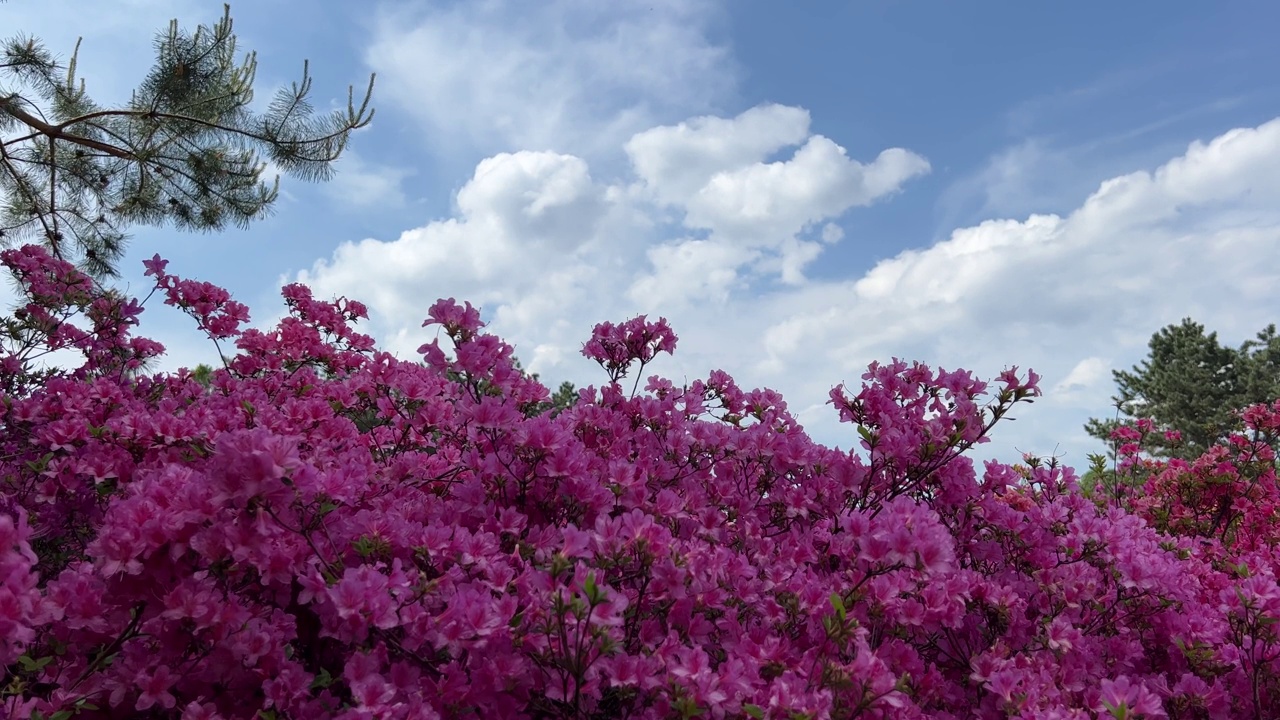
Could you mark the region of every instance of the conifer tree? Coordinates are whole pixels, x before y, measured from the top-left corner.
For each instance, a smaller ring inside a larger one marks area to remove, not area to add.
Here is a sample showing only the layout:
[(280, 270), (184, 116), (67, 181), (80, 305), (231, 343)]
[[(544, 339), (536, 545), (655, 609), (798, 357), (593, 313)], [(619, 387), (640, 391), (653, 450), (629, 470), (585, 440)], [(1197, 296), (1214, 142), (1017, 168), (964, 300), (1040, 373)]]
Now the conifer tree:
[(369, 106), (374, 77), (358, 105), (349, 87), (347, 110), (317, 115), (308, 100), (312, 81), (305, 61), (301, 80), (281, 90), (262, 114), (251, 110), (256, 61), (252, 51), (238, 59), (229, 6), (225, 5), (222, 20), (186, 33), (175, 21), (156, 37), (156, 61), (128, 102), (118, 106), (98, 106), (78, 79), (75, 52), (64, 67), (38, 39), (16, 36), (3, 41), (0, 52), (0, 242), (35, 240), (97, 278), (114, 275), (132, 225), (167, 225), (205, 233), (246, 224), (267, 214), (278, 192), (278, 176), (269, 184), (262, 180), (268, 162), (289, 176), (312, 181), (328, 179), (352, 132), (368, 124), (374, 113)]
[[(1119, 394), (1113, 398), (1121, 415), (1152, 418), (1160, 430), (1176, 430), (1183, 438), (1176, 444), (1162, 442), (1157, 433), (1145, 449), (1158, 455), (1187, 458), (1196, 457), (1229, 433), (1242, 428), (1237, 412), (1253, 404), (1280, 399), (1280, 342), (1273, 324), (1237, 349), (1222, 345), (1214, 333), (1189, 318), (1159, 330), (1149, 341), (1149, 356), (1129, 371), (1113, 371)], [(1086, 430), (1092, 435), (1109, 443), (1109, 434), (1122, 419), (1094, 419), (1086, 423)]]

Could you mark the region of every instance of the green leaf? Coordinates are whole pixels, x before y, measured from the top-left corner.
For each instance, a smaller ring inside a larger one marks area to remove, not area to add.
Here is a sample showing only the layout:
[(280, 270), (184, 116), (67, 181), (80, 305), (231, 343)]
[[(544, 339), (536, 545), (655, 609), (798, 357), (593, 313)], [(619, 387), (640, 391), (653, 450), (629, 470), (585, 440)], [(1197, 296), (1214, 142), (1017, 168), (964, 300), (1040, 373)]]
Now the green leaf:
[(43, 472), (47, 468), (48, 464), (54, 457), (54, 453), (48, 453), (38, 460), (26, 462), (26, 467), (33, 472), (38, 474)]
[(836, 615), (840, 621), (844, 621), (847, 614), (847, 610), (842, 598), (839, 593), (832, 593), (830, 596), (830, 602), (836, 613)]
[(54, 658), (50, 656), (35, 659), (27, 654), (18, 657), (18, 661), (24, 671), (31, 672), (36, 672), (42, 669), (51, 663)]
[(747, 715), (758, 720), (762, 720), (765, 716), (763, 708), (757, 705), (751, 704), (743, 704), (742, 709)]
[(313, 680), (310, 686), (310, 690), (314, 690), (326, 688), (333, 684), (334, 680), (328, 670), (323, 667), (320, 672)]
[(594, 573), (588, 573), (584, 582), (584, 591), (589, 602), (593, 605), (603, 602), (606, 598), (605, 592), (598, 586)]

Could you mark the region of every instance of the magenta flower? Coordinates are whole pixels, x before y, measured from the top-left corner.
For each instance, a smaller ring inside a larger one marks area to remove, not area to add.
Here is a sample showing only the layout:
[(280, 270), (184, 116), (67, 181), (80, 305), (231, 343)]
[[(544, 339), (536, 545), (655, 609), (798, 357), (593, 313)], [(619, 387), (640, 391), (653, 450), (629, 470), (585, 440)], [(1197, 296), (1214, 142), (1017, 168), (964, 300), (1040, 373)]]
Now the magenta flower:
[(140, 673), (135, 681), (139, 690), (138, 698), (135, 704), (135, 710), (144, 711), (156, 706), (166, 709), (173, 709), (176, 703), (176, 699), (169, 691), (178, 679), (166, 665), (160, 665), (153, 671)]

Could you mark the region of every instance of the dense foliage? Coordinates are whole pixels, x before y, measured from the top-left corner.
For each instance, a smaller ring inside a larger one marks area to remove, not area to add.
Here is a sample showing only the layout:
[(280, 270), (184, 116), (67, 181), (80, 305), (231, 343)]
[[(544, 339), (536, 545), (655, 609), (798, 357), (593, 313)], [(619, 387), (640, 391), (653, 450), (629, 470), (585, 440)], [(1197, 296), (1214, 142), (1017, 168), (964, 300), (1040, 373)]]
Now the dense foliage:
[[(1265, 446), (1241, 435), (1209, 460), (1175, 466), (1125, 450), (1124, 472), (1150, 473), (1144, 500), (1087, 498), (1071, 470), (1046, 463), (976, 465), (967, 455), (1015, 405), (1038, 396), (1035, 373), (1004, 372), (992, 388), (968, 374), (898, 361), (870, 366), (859, 388), (834, 387), (830, 403), (861, 438), (861, 452), (839, 452), (812, 443), (772, 390), (744, 390), (719, 370), (684, 388), (640, 373), (678, 339), (664, 320), (598, 325), (582, 351), (608, 373), (604, 386), (581, 389), (578, 403), (553, 414), (546, 388), (514, 366), (511, 347), (487, 333), (474, 307), (442, 299), (428, 313), (453, 348), (424, 344), (421, 362), (397, 360), (352, 328), (365, 309), (355, 301), (320, 302), (299, 284), (283, 289), (291, 314), (270, 332), (242, 328), (249, 312), (217, 287), (172, 276), (158, 257), (147, 263), (166, 302), (185, 309), (229, 355), (207, 378), (137, 373), (162, 347), (132, 336), (142, 303), (101, 293), (73, 267), (31, 246), (0, 254), (26, 292), (0, 360), (0, 479), (0, 713), (7, 717), (592, 718), (1203, 718), (1279, 716), (1280, 592), (1274, 576), (1274, 463)], [(36, 372), (35, 359), (48, 349), (79, 352), (85, 363), (72, 372)], [(1248, 422), (1274, 431), (1280, 407), (1253, 409)], [(1231, 517), (1211, 517), (1226, 495)]]

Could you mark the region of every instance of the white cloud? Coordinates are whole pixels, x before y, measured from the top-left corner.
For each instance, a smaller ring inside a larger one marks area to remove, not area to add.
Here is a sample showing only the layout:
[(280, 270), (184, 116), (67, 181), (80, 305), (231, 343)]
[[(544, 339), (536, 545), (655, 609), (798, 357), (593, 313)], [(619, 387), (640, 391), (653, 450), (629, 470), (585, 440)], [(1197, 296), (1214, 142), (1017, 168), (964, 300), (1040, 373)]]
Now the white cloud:
[(733, 119), (710, 116), (699, 117), (671, 126), (655, 127), (636, 134), (626, 144), (625, 149), (646, 190), (658, 201), (669, 204), (681, 204), (701, 190), (720, 173), (754, 165), (782, 149), (802, 143), (809, 135), (810, 116), (804, 109), (773, 104), (751, 108)]
[[(1160, 113), (1155, 120), (1102, 135), (1079, 136), (1063, 127), (1072, 127), (1071, 117), (1095, 115), (1140, 81), (1143, 74), (1126, 72), (1092, 86), (1035, 99), (1010, 112), (1011, 130), (1020, 140), (994, 153), (974, 171), (955, 177), (939, 201), (945, 228), (980, 217), (1019, 217), (1035, 213), (1065, 213), (1078, 206), (1104, 180), (1128, 173), (1133, 167), (1152, 167), (1186, 150), (1185, 128), (1204, 128), (1214, 116), (1227, 118), (1244, 100), (1242, 96), (1224, 97)], [(1040, 125), (1045, 125), (1046, 134), (1026, 134)]]
[[(886, 150), (868, 166), (847, 157), (845, 149), (821, 135), (809, 136), (809, 113), (800, 108), (766, 104), (749, 110), (732, 119), (702, 117), (676, 125), (650, 129), (633, 137), (625, 146), (644, 192), (661, 204), (682, 206), (686, 211), (685, 225), (705, 229), (741, 244), (773, 246), (784, 242), (818, 219), (837, 216), (852, 207), (868, 204), (899, 189), (905, 181), (929, 171), (928, 161), (899, 147)], [(767, 162), (776, 152), (799, 145), (791, 159)]]
[(896, 190), (906, 181), (927, 171), (928, 163), (918, 156), (897, 148), (884, 151), (871, 165), (864, 165), (847, 157), (844, 149), (827, 138), (814, 135), (789, 160), (770, 163), (754, 163), (745, 167), (719, 172), (688, 201), (687, 224), (725, 234), (750, 244), (773, 244), (798, 232), (807, 225), (820, 219), (838, 215), (850, 207), (865, 205)]
[[(393, 242), (370, 239), (342, 244), (332, 255), (296, 277), (324, 295), (344, 295), (365, 301), (376, 317), (374, 326), (396, 352), (412, 353), (426, 336), (419, 328), (428, 306), (438, 297), (454, 296), (480, 305), (500, 326), (537, 328), (541, 333), (564, 332), (563, 338), (578, 338), (582, 331), (565, 318), (565, 307), (586, 306), (594, 294), (610, 292), (611, 269), (582, 261), (578, 255), (626, 234), (609, 230), (619, 225), (604, 187), (593, 181), (584, 162), (576, 157), (546, 152), (523, 152), (493, 156), (480, 163), (470, 181), (456, 193), (456, 216), (404, 232)], [(544, 362), (555, 362), (562, 356), (548, 347), (538, 354)], [(615, 249), (608, 251), (614, 263), (622, 262)]]
[(517, 149), (550, 150), (587, 155), (603, 147), (611, 150), (632, 133), (678, 113), (707, 110), (734, 87), (734, 75), (727, 51), (707, 39), (705, 30), (715, 18), (716, 3), (687, 3), (670, 0), (599, 3), (586, 0), (559, 0), (543, 3), (490, 1), (379, 11), (366, 61), (378, 72), (380, 97), (398, 105), (422, 123), (422, 134), (439, 150), (471, 149), (484, 153)]
[[(643, 295), (651, 302), (681, 303), (704, 298), (724, 302), (732, 285), (744, 286), (743, 265), (753, 263), (754, 274), (779, 275), (783, 283), (796, 286), (804, 282), (803, 269), (822, 253), (822, 245), (797, 238), (805, 229), (897, 191), (905, 182), (929, 170), (927, 160), (900, 148), (887, 149), (868, 165), (849, 158), (844, 149), (826, 137), (808, 134), (810, 119), (806, 110), (773, 104), (755, 107), (733, 118), (705, 117), (643, 131), (627, 142), (626, 149), (639, 180), (630, 188), (634, 195), (683, 214), (682, 223), (688, 229), (706, 231), (710, 239), (659, 248), (649, 254), (655, 269), (632, 285), (631, 296)], [(829, 245), (840, 239), (839, 228), (829, 224), (820, 233)], [(789, 147), (798, 147), (789, 159), (769, 160)]]
[(648, 311), (656, 311), (674, 299), (681, 301), (712, 300), (716, 305), (728, 302), (731, 289), (744, 289), (745, 283), (736, 268), (758, 257), (758, 253), (723, 243), (696, 239), (653, 247), (647, 254), (653, 271), (640, 277), (631, 286), (628, 292), (630, 298)]
[(1055, 384), (1050, 392), (1054, 395), (1064, 394), (1079, 389), (1095, 389), (1101, 384), (1108, 387), (1111, 380), (1109, 363), (1105, 359), (1097, 357), (1089, 357), (1082, 360), (1073, 367), (1062, 380)]
[(545, 152), (520, 152), (513, 154), (501, 154), (484, 160), (478, 165), (473, 178), (458, 194), (457, 203), (460, 210), (471, 222), (487, 226), (503, 236), (544, 242), (569, 250), (592, 236), (604, 207), (604, 191), (592, 181), (585, 162), (576, 157)]

